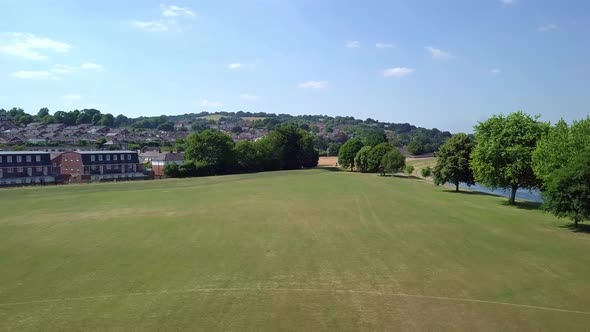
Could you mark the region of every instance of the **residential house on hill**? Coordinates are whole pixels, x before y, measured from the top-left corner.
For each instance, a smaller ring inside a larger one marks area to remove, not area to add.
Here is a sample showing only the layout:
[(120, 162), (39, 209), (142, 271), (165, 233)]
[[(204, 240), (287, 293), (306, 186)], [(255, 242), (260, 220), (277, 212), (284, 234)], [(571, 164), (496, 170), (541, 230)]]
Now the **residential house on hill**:
[(121, 180), (127, 180), (142, 179), (146, 177), (143, 173), (143, 168), (139, 161), (138, 153), (134, 151), (71, 151), (62, 153), (52, 159), (52, 164), (58, 171), (61, 180), (73, 182), (80, 181), (98, 181)]
[(55, 183), (55, 172), (51, 165), (50, 155), (48, 152), (34, 151), (0, 151), (0, 186), (6, 186), (40, 184)]

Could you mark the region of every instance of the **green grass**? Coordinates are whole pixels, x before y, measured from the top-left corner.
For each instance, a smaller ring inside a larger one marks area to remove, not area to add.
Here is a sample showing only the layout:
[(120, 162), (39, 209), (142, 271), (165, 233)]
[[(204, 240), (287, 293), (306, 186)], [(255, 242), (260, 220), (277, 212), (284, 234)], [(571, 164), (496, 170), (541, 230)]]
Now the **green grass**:
[[(504, 205), (504, 199), (483, 195), (451, 192), (417, 180), (324, 170), (311, 170), (190, 179), (0, 190), (0, 330), (310, 330), (586, 330), (590, 324), (590, 314), (540, 309), (546, 307), (590, 313), (590, 234), (572, 232), (551, 216), (535, 210)], [(466, 299), (526, 305), (530, 307), (484, 302), (462, 301)]]

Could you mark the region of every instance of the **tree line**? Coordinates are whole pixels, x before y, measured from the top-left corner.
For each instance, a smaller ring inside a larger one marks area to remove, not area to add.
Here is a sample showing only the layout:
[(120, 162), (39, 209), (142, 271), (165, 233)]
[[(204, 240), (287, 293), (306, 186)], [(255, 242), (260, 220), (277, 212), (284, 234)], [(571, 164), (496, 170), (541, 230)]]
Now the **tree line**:
[(314, 136), (293, 124), (285, 124), (278, 127), (262, 138), (254, 142), (246, 141), (234, 142), (230, 136), (220, 131), (207, 130), (189, 135), (184, 143), (185, 161), (183, 165), (170, 164), (165, 166), (164, 171), (168, 177), (186, 177), (258, 172), (262, 171), (289, 170), (305, 168), (312, 168), (317, 166), (319, 157), (318, 151), (314, 148)]
[(473, 137), (463, 133), (454, 134), (436, 153), (437, 163), (433, 171), (435, 184), (439, 185), (453, 183), (458, 192), (460, 183), (471, 185), (477, 182), (492, 189), (501, 188), (510, 189), (509, 203), (514, 205), (516, 193), (519, 188), (540, 190), (544, 199), (543, 208), (557, 216), (570, 218), (577, 228), (579, 222), (590, 219), (590, 117), (580, 121), (575, 121), (570, 125), (561, 120), (553, 126), (523, 112), (515, 112), (506, 116), (496, 115), (487, 120), (476, 125)]

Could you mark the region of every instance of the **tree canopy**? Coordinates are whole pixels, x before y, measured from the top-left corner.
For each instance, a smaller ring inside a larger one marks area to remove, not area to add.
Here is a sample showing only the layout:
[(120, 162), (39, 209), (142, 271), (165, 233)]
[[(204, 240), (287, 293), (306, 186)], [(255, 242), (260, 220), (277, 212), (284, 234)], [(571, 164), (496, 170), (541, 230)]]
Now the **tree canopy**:
[(459, 183), (465, 183), (468, 185), (474, 185), (474, 179), (470, 164), (470, 158), (474, 144), (473, 139), (463, 133), (459, 133), (454, 135), (442, 145), (436, 153), (437, 162), (433, 172), (434, 176), (434, 181), (436, 185), (443, 185), (449, 182), (455, 184), (455, 190), (459, 192)]
[(371, 149), (368, 155), (367, 164), (367, 172), (375, 173), (381, 171), (384, 164), (382, 164), (383, 158), (388, 152), (395, 148), (388, 143), (380, 143)]
[(354, 159), (354, 164), (355, 164), (358, 171), (363, 172), (368, 172), (369, 167), (368, 164), (369, 156), (372, 149), (370, 146), (363, 146), (357, 153)]
[(516, 192), (518, 188), (530, 189), (539, 187), (539, 181), (532, 170), (532, 155), (538, 142), (547, 131), (549, 125), (538, 121), (538, 117), (534, 117), (519, 111), (506, 116), (496, 115), (485, 121), (475, 126), (475, 136), (476, 144), (472, 153), (471, 167), (476, 181), (491, 188), (511, 188), (510, 204), (514, 204)]
[(363, 147), (363, 143), (359, 139), (355, 138), (351, 138), (342, 145), (339, 150), (338, 159), (339, 164), (346, 169), (354, 170), (355, 164), (355, 158), (360, 149)]
[(405, 165), (405, 158), (402, 154), (398, 149), (392, 149), (386, 153), (383, 157), (381, 162), (383, 166), (383, 173), (391, 173), (392, 175), (404, 169)]

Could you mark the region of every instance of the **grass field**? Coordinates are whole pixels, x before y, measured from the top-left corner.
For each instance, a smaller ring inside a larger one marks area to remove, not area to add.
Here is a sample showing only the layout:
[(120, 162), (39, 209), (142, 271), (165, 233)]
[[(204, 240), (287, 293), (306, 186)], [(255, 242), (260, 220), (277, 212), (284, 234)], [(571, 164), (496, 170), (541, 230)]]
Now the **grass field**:
[(523, 205), (517, 208), (504, 205), (505, 199), (471, 193), (453, 193), (418, 180), (325, 170), (311, 170), (190, 179), (0, 190), (0, 330), (305, 330), (310, 331), (325, 330), (587, 330), (590, 323), (590, 234), (572, 231), (553, 217)]

